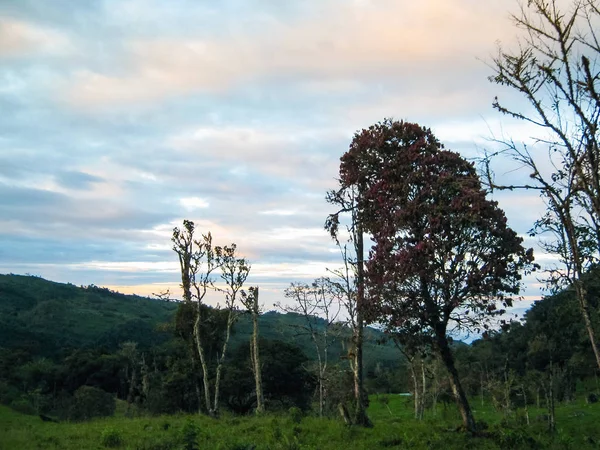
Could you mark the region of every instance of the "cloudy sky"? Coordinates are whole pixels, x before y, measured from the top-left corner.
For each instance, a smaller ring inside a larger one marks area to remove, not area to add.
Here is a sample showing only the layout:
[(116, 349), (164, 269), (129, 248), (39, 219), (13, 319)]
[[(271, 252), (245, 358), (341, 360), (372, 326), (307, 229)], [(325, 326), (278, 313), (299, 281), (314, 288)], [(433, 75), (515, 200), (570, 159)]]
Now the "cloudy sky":
[[(518, 34), (508, 15), (519, 7), (513, 0), (321, 0), (299, 1), (251, 0), (204, 1), (200, 0), (0, 0), (0, 273), (30, 273), (57, 281), (105, 286), (124, 292), (148, 294), (168, 288), (179, 296), (177, 256), (170, 250), (170, 231), (186, 217), (196, 222), (200, 231), (211, 231), (217, 244), (234, 243), (253, 263), (250, 283), (261, 285), (263, 301), (268, 306), (282, 298), (282, 291), (291, 281), (312, 280), (340, 262), (322, 223), (331, 209), (324, 200), (325, 191), (335, 187), (339, 157), (345, 152), (355, 131), (389, 116), (428, 125), (447, 146), (470, 158), (490, 145), (489, 137), (501, 134), (524, 140), (531, 134), (522, 124), (507, 122), (490, 107), (495, 94), (517, 103), (519, 99), (486, 81), (492, 70), (487, 65), (500, 42), (510, 48)], [(526, 233), (542, 207), (534, 193), (497, 197), (517, 232)], [(529, 278), (525, 294), (529, 300), (540, 297), (539, 285)]]

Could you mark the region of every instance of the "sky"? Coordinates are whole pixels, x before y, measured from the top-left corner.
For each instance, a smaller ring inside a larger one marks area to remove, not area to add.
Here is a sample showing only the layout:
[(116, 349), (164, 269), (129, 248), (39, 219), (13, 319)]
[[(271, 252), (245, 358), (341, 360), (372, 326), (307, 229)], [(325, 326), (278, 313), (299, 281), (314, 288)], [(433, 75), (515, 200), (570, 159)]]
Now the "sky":
[[(238, 0), (209, 1), (199, 0), (0, 0), (0, 273), (32, 274), (56, 281), (84, 285), (93, 284), (128, 293), (145, 295), (170, 289), (174, 297), (180, 297), (178, 262), (170, 244), (171, 230), (186, 218), (195, 221), (198, 231), (210, 231), (216, 244), (236, 243), (241, 254), (253, 263), (248, 284), (259, 285), (265, 310), (283, 299), (283, 290), (292, 282), (310, 281), (339, 264), (339, 254), (322, 225), (332, 209), (324, 200), (326, 191), (335, 188), (340, 156), (346, 151), (355, 132), (387, 117), (428, 125), (445, 146), (471, 159), (494, 145), (490, 139), (501, 135), (524, 141), (534, 133), (523, 124), (507, 120), (491, 108), (495, 95), (519, 105), (519, 97), (489, 82), (490, 62), (500, 43), (506, 48), (514, 47), (518, 33), (509, 16), (518, 10), (517, 1), (495, 0), (314, 0), (300, 1)], [(535, 192), (496, 195), (512, 227), (524, 236), (544, 208)], [(522, 313), (540, 294), (540, 283), (528, 276), (522, 301), (513, 310)], [(550, 258), (538, 253), (538, 263), (552, 262)], [(500, 176), (513, 176), (508, 167)]]

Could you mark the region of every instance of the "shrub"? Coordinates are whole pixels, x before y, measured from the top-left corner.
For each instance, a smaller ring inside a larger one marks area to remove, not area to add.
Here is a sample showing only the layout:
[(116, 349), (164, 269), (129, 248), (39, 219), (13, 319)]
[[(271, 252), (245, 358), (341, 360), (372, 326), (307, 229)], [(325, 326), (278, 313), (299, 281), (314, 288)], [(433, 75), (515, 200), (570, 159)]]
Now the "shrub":
[(23, 414), (31, 415), (35, 415), (37, 412), (34, 406), (30, 402), (25, 399), (18, 399), (10, 403), (10, 407), (15, 410)]
[(198, 450), (199, 448), (197, 440), (199, 433), (199, 428), (192, 420), (188, 420), (182, 429), (182, 438), (185, 450)]
[(291, 407), (288, 412), (289, 412), (290, 418), (293, 423), (295, 423), (299, 424), (302, 420), (303, 414), (301, 409), (297, 407)]
[(0, 379), (0, 403), (5, 404), (9, 404), (14, 401), (17, 400), (20, 395), (19, 390), (5, 381)]
[(97, 417), (106, 417), (114, 414), (116, 407), (116, 402), (114, 396), (100, 389), (89, 386), (80, 386), (75, 392), (69, 416), (70, 420), (88, 420)]
[(111, 448), (115, 448), (120, 446), (123, 444), (123, 440), (119, 431), (115, 429), (111, 428), (107, 428), (102, 432), (101, 439), (101, 443), (104, 447)]

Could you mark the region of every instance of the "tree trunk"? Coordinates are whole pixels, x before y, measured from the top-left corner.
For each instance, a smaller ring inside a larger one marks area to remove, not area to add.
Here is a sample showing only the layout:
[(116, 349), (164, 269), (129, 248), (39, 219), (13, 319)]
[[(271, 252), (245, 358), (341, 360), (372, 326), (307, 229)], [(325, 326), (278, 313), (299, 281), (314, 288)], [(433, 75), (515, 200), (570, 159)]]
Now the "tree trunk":
[(129, 413), (131, 406), (131, 404), (135, 401), (135, 397), (134, 393), (135, 389), (135, 385), (137, 384), (137, 374), (134, 361), (131, 364), (131, 370), (132, 372), (131, 377), (129, 381), (130, 382), (129, 387), (127, 398), (127, 412)]
[(550, 376), (549, 385), (548, 402), (547, 400), (548, 406), (548, 426), (549, 432), (553, 433), (556, 429), (555, 410), (555, 396), (554, 383), (555, 373), (552, 362), (551, 360), (550, 365)]
[[(323, 366), (320, 372), (320, 413), (322, 417), (325, 406), (326, 398), (326, 387), (325, 383), (328, 364), (328, 348), (329, 344), (328, 337), (328, 324), (324, 331), (323, 362)], [(327, 321), (329, 321), (329, 317), (327, 315)]]
[(323, 379), (324, 375), (323, 364), (320, 349), (315, 333), (313, 332), (311, 335), (311, 337), (315, 346), (317, 358), (318, 368), (318, 381), (319, 403), (319, 416), (322, 417), (323, 413), (324, 395), (323, 397), (324, 390)]
[[(558, 211), (561, 215), (561, 220), (564, 225), (564, 227), (574, 267), (574, 274), (576, 278), (572, 283), (574, 286), (580, 309), (589, 338), (595, 357), (598, 369), (600, 369), (600, 352), (597, 345), (594, 328), (589, 313), (589, 307), (586, 296), (586, 291), (583, 285), (582, 278), (584, 270), (582, 266), (582, 257), (579, 250), (579, 245), (572, 217), (569, 203), (565, 204), (563, 203)], [(558, 202), (553, 203), (558, 206)]]
[(197, 375), (198, 371), (198, 366), (197, 361), (195, 356), (196, 350), (194, 346), (194, 342), (190, 342), (190, 353), (192, 365), (192, 370), (194, 374), (194, 384), (197, 400), (198, 410), (200, 410), (200, 406), (202, 402), (202, 396), (200, 386), (200, 379)]
[(530, 423), (530, 420), (528, 408), (528, 400), (525, 388), (522, 384), (521, 386), (521, 389), (524, 401), (524, 408), (526, 423), (529, 427)]
[(252, 311), (253, 331), (251, 350), (251, 355), (253, 366), (253, 370), (255, 378), (255, 385), (257, 402), (256, 413), (261, 414), (265, 412), (262, 382), (262, 374), (260, 362), (259, 348), (259, 344), (258, 340), (259, 336), (258, 319), (258, 287), (256, 287), (254, 291), (253, 307)]
[(484, 402), (484, 382), (483, 369), (480, 374), (480, 395), (481, 405), (483, 408)]
[(437, 335), (437, 346), (442, 360), (449, 374), (449, 380), (456, 402), (458, 408), (462, 418), (463, 424), (467, 431), (472, 432), (476, 431), (475, 421), (465, 393), (461, 384), (457, 369), (456, 369), (452, 352), (449, 346), (447, 338), (444, 333), (443, 335)]
[(419, 420), (422, 420), (423, 418), (425, 406), (426, 396), (426, 386), (427, 388), (426, 380), (425, 363), (423, 359), (421, 359), (422, 390), (420, 402), (419, 413)]
[(199, 307), (198, 308), (197, 315), (195, 320), (194, 327), (194, 335), (202, 369), (204, 393), (206, 410), (209, 415), (213, 416), (214, 414), (211, 407), (211, 401), (210, 388), (208, 376), (208, 367), (206, 361), (205, 355), (200, 335), (200, 329), (201, 313)]
[(576, 294), (579, 300), (580, 308), (584, 321), (584, 322), (589, 338), (595, 356), (598, 369), (600, 369), (600, 352), (598, 348), (595, 335), (595, 331), (590, 317), (589, 311), (589, 307), (586, 296), (586, 291), (582, 284), (580, 279), (574, 283), (575, 285)]
[(439, 392), (439, 382), (437, 378), (437, 369), (434, 373), (433, 387), (432, 394), (432, 405), (433, 415), (436, 416), (437, 414), (437, 403)]
[(413, 381), (414, 409), (414, 416), (418, 421), (419, 417), (420, 399), (418, 381), (414, 365), (415, 363), (413, 358), (410, 362), (411, 377)]
[(226, 334), (221, 353), (217, 364), (215, 381), (214, 392), (213, 416), (218, 416), (219, 412), (220, 383), (223, 364), (226, 357), (227, 347), (228, 349), (228, 343), (230, 339), (231, 331), (232, 326), (235, 320), (234, 313), (233, 309), (229, 309), (229, 312), (227, 322)]
[(324, 373), (320, 372), (319, 379), (319, 417), (323, 417), (324, 409), (324, 391), (323, 374)]
[(355, 349), (354, 356), (354, 391), (356, 406), (354, 417), (354, 424), (365, 426), (370, 426), (371, 423), (366, 413), (366, 404), (364, 396), (363, 381), (363, 337), (364, 317), (363, 312), (365, 291), (363, 234), (362, 225), (357, 222), (356, 229), (357, 276), (356, 323), (356, 329), (354, 333), (354, 345)]

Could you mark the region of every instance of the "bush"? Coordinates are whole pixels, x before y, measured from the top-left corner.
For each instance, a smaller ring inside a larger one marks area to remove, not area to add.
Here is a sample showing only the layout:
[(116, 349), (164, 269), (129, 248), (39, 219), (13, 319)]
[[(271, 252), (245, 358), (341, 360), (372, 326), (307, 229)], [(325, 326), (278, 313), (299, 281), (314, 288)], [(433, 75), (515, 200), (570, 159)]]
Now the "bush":
[(113, 448), (119, 447), (123, 444), (123, 440), (119, 431), (115, 429), (111, 428), (107, 428), (102, 432), (101, 439), (101, 443), (104, 447)]
[(296, 407), (290, 407), (289, 412), (290, 418), (292, 422), (297, 424), (301, 423), (303, 415), (302, 411), (300, 408)]
[[(261, 363), (263, 367), (262, 379), (265, 401), (271, 411), (278, 410), (283, 412), (294, 406), (304, 410), (310, 409), (313, 394), (317, 379), (304, 369), (308, 359), (298, 346), (281, 341), (261, 340), (260, 347)], [(240, 346), (232, 356), (232, 363), (225, 372), (222, 385), (222, 397), (225, 401), (228, 409), (239, 414), (248, 414), (255, 406), (255, 382), (250, 363), (250, 351), (249, 346)]]
[(70, 410), (69, 419), (78, 421), (81, 420), (88, 420), (97, 417), (106, 417), (114, 414), (116, 407), (116, 400), (112, 395), (100, 389), (89, 386), (82, 386), (75, 391), (72, 405)]
[(182, 438), (185, 450), (198, 450), (199, 448), (197, 440), (198, 440), (199, 430), (198, 426), (192, 420), (188, 420), (183, 427), (182, 432)]
[(0, 403), (5, 404), (9, 404), (19, 398), (20, 394), (19, 390), (5, 381), (0, 379)]
[(23, 414), (32, 415), (38, 414), (35, 408), (28, 400), (22, 399), (18, 399), (10, 403), (10, 407), (15, 410)]

